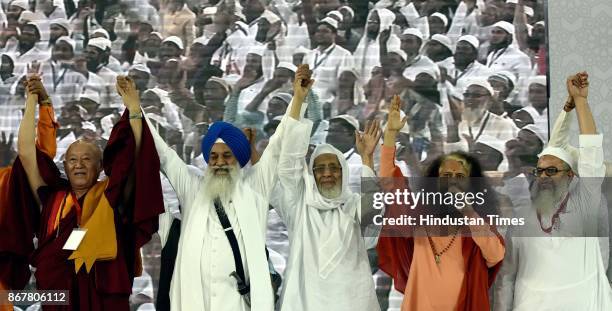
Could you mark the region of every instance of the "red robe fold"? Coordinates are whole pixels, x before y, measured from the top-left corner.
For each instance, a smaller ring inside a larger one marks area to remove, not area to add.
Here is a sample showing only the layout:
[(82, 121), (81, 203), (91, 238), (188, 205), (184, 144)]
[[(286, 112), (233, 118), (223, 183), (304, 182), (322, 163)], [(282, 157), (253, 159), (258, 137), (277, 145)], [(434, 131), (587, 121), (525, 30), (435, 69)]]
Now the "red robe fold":
[[(135, 144), (127, 113), (127, 111), (114, 127), (104, 153), (103, 162), (105, 173), (110, 180), (104, 194), (114, 211), (117, 241), (117, 254), (115, 259), (95, 262), (91, 271), (87, 273), (84, 266), (75, 275), (74, 262), (68, 259), (72, 251), (61, 250), (73, 229), (77, 227), (76, 213), (74, 208), (60, 221), (59, 228), (47, 235), (47, 225), (52, 214), (55, 192), (70, 190), (68, 182), (60, 178), (59, 172), (50, 158), (41, 152), (37, 153), (39, 170), (48, 187), (42, 187), (38, 190), (43, 206), (42, 213), (34, 216), (39, 247), (30, 256), (30, 263), (37, 268), (36, 272), (37, 286), (38, 290), (70, 290), (70, 306), (43, 306), (43, 310), (110, 310), (114, 311), (129, 310), (129, 297), (135, 272), (135, 263), (140, 247), (147, 243), (158, 228), (158, 215), (164, 212), (162, 193), (159, 175), (159, 160), (150, 131), (144, 121), (140, 152), (136, 161), (134, 152)], [(27, 178), (20, 162), (16, 161), (11, 183), (19, 188), (18, 204), (26, 209), (36, 205), (27, 186)], [(135, 185), (128, 206), (123, 206), (123, 191), (131, 171), (135, 170)]]
[[(463, 305), (458, 305), (460, 311), (490, 311), (490, 305), (488, 291), (501, 267), (502, 261), (490, 268), (488, 267), (480, 249), (476, 244), (471, 237), (462, 237), (462, 251), (466, 267), (465, 271), (466, 275), (460, 294), (460, 300), (465, 296), (465, 301)], [(397, 290), (404, 293), (409, 276), (414, 250), (414, 239), (411, 237), (390, 237), (380, 236), (377, 247), (378, 259), (378, 267), (393, 278)], [(393, 173), (393, 177), (398, 178), (404, 178), (400, 169), (396, 167)], [(389, 210), (397, 211), (396, 207)], [(503, 238), (498, 236), (503, 244)], [(387, 217), (393, 217), (391, 214)]]

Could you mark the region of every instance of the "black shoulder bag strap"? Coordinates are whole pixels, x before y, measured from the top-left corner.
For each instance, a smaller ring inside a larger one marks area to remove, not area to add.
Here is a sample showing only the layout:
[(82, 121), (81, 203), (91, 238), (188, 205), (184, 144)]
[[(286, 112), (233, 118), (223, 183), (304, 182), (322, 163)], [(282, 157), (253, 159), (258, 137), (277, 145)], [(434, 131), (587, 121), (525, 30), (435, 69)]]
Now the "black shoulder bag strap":
[(231, 273), (230, 275), (237, 279), (238, 292), (241, 294), (250, 308), (250, 286), (246, 283), (246, 279), (243, 266), (238, 242), (220, 200), (217, 197), (214, 201), (215, 210), (229, 242), (233, 253), (234, 260), (236, 271)]

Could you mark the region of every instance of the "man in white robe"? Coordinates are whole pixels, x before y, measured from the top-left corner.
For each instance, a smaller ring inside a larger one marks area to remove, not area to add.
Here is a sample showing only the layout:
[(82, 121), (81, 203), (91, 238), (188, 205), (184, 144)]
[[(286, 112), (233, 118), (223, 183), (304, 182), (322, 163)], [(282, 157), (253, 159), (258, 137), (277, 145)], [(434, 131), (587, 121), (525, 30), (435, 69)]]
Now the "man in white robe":
[[(152, 131), (156, 147), (160, 156), (161, 169), (172, 185), (181, 204), (181, 235), (170, 291), (171, 310), (218, 310), (239, 311), (254, 310), (273, 311), (274, 300), (265, 252), (266, 224), (270, 194), (277, 179), (276, 171), (279, 160), (287, 145), (297, 140), (303, 126), (293, 117), (286, 116), (259, 161), (245, 172), (239, 169), (248, 163), (251, 153), (249, 142), (241, 130), (226, 122), (216, 122), (212, 124), (202, 142), (202, 153), (208, 165), (203, 175), (190, 169), (156, 132)], [(229, 274), (237, 270), (232, 249), (217, 214), (219, 210), (213, 205), (219, 205), (227, 216), (237, 241), (247, 286), (251, 286), (248, 300), (238, 292), (237, 280)], [(312, 83), (307, 87), (300, 86), (303, 76), (294, 83), (294, 98), (288, 110), (291, 116), (299, 116), (304, 98)], [(166, 236), (166, 232), (160, 232), (160, 236)]]
[(602, 134), (597, 134), (595, 123), (586, 99), (588, 92), (588, 82), (576, 88), (568, 78), (568, 91), (574, 100), (581, 134), (579, 138), (580, 148), (576, 149), (569, 145), (567, 134), (568, 126), (556, 126), (549, 144), (540, 155), (531, 197), (532, 208), (523, 208), (518, 216), (525, 217), (525, 226), (516, 229), (521, 231), (521, 238), (512, 232), (506, 240), (507, 253), (496, 286), (495, 310), (610, 310), (612, 306), (612, 289), (606, 275), (607, 247), (600, 245), (600, 230), (602, 214), (602, 201), (601, 185), (605, 172), (603, 160)]
[[(282, 189), (280, 203), (275, 207), (288, 228), (290, 244), (289, 256), (285, 272), (280, 304), (280, 311), (321, 310), (348, 311), (380, 311), (366, 250), (371, 239), (362, 235), (361, 227), (372, 221), (372, 217), (378, 212), (370, 206), (361, 206), (361, 196), (349, 189), (349, 166), (342, 152), (328, 144), (318, 145), (311, 156), (309, 166), (305, 160), (309, 141), (310, 127), (303, 129), (302, 135), (292, 142), (291, 152), (283, 152), (280, 157), (279, 170), (279, 183)], [(366, 129), (365, 133), (357, 135), (357, 147), (362, 155), (362, 177), (375, 177), (373, 170), (373, 153), (381, 136), (378, 123), (372, 123)]]

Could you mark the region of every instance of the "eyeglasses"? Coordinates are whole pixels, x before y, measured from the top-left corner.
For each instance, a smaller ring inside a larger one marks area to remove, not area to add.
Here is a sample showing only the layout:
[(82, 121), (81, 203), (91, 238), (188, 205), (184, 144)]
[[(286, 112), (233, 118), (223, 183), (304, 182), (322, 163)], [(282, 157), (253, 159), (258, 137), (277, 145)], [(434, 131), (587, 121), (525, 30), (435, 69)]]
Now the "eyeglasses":
[(341, 172), (341, 167), (337, 166), (317, 166), (319, 167), (314, 167), (313, 170), (315, 174), (323, 174), (328, 170), (331, 172), (329, 173), (335, 174)]
[(571, 171), (568, 169), (559, 169), (556, 167), (549, 167), (545, 168), (537, 168), (533, 169), (532, 173), (533, 175), (538, 177), (542, 175), (542, 173), (546, 173), (546, 176), (551, 177), (556, 175), (560, 172), (562, 172)]
[(479, 98), (487, 96), (488, 94), (471, 93), (467, 92), (465, 93), (463, 93), (464, 98)]

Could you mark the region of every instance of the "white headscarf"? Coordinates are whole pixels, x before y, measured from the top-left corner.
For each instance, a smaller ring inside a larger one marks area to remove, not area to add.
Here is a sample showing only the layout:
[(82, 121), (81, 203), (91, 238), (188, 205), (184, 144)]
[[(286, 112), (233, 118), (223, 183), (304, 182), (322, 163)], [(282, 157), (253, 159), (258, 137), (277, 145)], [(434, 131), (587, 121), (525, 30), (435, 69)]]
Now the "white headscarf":
[(368, 24), (366, 24), (366, 29), (354, 53), (355, 68), (359, 74), (361, 80), (361, 84), (364, 85), (369, 81), (373, 67), (380, 66), (379, 39), (380, 33), (385, 30), (390, 28), (395, 18), (395, 14), (387, 9), (377, 9), (371, 11), (368, 17), (368, 19), (373, 12), (377, 12), (380, 20), (379, 32), (376, 38), (372, 43), (367, 35), (367, 30)]
[[(319, 275), (325, 279), (342, 261), (346, 252), (355, 227), (356, 215), (346, 215), (352, 211), (356, 211), (352, 207), (356, 205), (359, 209), (360, 201), (360, 195), (352, 192), (349, 188), (349, 167), (342, 152), (328, 144), (322, 144), (317, 146), (312, 155), (309, 163), (308, 170), (304, 172), (305, 188), (305, 200), (306, 208), (314, 208), (320, 211), (319, 213), (312, 213), (312, 217), (308, 217), (309, 227), (319, 229), (321, 240), (318, 249), (315, 250), (319, 261)], [(335, 154), (342, 168), (342, 190), (340, 196), (333, 199), (329, 199), (322, 196), (319, 191), (312, 172), (315, 159), (322, 154)], [(337, 213), (327, 212), (335, 209), (339, 210)]]

